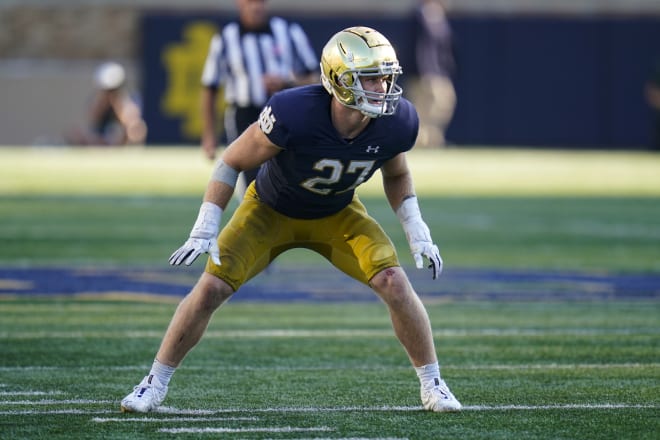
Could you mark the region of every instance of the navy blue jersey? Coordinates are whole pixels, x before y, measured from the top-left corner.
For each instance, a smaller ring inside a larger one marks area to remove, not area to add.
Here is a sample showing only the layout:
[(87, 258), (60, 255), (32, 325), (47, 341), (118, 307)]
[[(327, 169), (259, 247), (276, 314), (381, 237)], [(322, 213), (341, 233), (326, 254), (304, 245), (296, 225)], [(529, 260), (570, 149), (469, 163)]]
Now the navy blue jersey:
[(267, 103), (259, 119), (259, 124), (262, 130), (272, 142), (284, 150), (263, 165), (256, 179), (256, 188), (260, 199), (277, 211), (289, 217), (307, 219), (319, 218), (336, 213), (349, 204), (353, 197), (355, 188), (370, 178), (385, 162), (399, 154), (411, 149), (416, 139), (418, 130), (418, 117), (412, 103), (402, 98), (395, 114), (372, 119), (364, 130), (353, 140), (344, 140), (332, 125), (330, 114), (331, 97), (321, 85), (312, 85), (282, 91), (274, 95)]

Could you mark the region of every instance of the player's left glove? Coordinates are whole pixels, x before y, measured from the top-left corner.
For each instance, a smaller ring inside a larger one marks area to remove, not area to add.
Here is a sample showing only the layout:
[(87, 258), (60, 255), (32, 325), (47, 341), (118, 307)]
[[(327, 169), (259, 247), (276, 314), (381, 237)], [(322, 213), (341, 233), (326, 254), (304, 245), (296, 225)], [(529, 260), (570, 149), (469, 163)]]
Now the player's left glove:
[(219, 226), (222, 213), (222, 209), (218, 206), (210, 202), (205, 202), (201, 205), (198, 217), (186, 242), (170, 256), (169, 261), (170, 265), (179, 265), (183, 262), (189, 266), (203, 253), (208, 253), (215, 264), (220, 265), (219, 250), (217, 242), (217, 238), (219, 231)]
[(423, 221), (416, 197), (411, 197), (404, 200), (399, 208), (397, 209), (396, 214), (403, 227), (413, 257), (417, 268), (420, 269), (424, 267), (423, 256), (428, 258), (433, 274), (432, 275), (434, 280), (442, 273), (443, 261), (440, 255), (438, 247), (433, 243), (428, 226)]

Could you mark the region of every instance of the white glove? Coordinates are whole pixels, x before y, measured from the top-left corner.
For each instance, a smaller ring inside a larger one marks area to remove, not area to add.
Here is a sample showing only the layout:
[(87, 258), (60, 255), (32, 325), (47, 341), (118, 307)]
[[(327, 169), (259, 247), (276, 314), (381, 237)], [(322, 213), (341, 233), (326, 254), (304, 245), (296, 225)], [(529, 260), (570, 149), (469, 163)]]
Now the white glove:
[(420, 269), (424, 267), (423, 256), (429, 259), (430, 265), (428, 266), (433, 272), (432, 276), (434, 280), (442, 273), (443, 261), (440, 255), (438, 247), (433, 243), (428, 226), (423, 221), (416, 197), (411, 197), (404, 200), (399, 208), (397, 209), (396, 214), (403, 227), (413, 257), (417, 268)]
[(203, 253), (209, 253), (213, 261), (217, 265), (221, 265), (217, 240), (222, 212), (221, 208), (215, 204), (210, 202), (205, 202), (200, 207), (199, 214), (190, 234), (190, 238), (178, 249), (170, 256), (169, 261), (170, 265), (180, 265), (183, 261), (188, 267)]

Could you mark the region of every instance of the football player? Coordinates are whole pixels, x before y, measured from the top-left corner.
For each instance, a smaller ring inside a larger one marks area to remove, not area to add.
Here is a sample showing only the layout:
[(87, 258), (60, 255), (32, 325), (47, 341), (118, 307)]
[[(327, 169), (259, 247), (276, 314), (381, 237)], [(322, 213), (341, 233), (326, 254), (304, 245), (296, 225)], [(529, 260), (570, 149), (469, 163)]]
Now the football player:
[[(423, 407), (432, 411), (457, 411), (462, 407), (441, 378), (428, 314), (400, 264), (391, 241), (376, 221), (370, 217), (354, 191), (380, 168), (385, 195), (402, 225), (417, 267), (423, 269), (425, 257), (429, 262), (433, 279), (440, 275), (443, 262), (420, 212), (405, 154), (415, 143), (418, 130), (418, 117), (413, 105), (403, 97), (397, 80), (402, 71), (392, 45), (381, 33), (366, 27), (351, 27), (335, 34), (324, 47), (321, 58), (322, 84), (298, 87), (277, 93), (267, 103), (258, 120), (224, 151), (211, 175), (197, 219), (187, 240), (169, 259), (171, 265), (190, 264), (202, 253), (209, 253), (205, 271), (191, 291), (180, 303), (164, 336), (149, 374), (121, 402), (122, 412), (147, 412), (156, 409), (164, 400), (171, 377), (186, 355), (200, 340), (215, 310), (281, 253), (291, 248), (306, 248), (317, 252), (342, 271), (372, 288), (388, 307), (394, 330), (419, 377)], [(262, 165), (255, 182), (250, 185), (244, 199), (221, 232), (221, 216), (231, 198), (239, 172)]]

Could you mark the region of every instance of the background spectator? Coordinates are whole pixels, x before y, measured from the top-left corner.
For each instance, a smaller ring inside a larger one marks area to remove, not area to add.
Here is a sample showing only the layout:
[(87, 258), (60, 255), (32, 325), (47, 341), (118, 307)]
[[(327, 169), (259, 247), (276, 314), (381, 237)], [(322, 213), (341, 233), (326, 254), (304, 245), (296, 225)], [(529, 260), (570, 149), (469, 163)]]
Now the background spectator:
[(90, 102), (87, 115), (87, 120), (84, 126), (71, 129), (65, 136), (67, 143), (74, 145), (102, 145), (111, 146), (131, 144), (144, 144), (147, 132), (147, 128), (141, 114), (141, 110), (135, 97), (131, 96), (125, 87), (126, 81), (126, 72), (122, 65), (115, 62), (107, 62), (102, 64), (97, 68), (94, 79), (95, 90)]
[(454, 72), (455, 66), (452, 45), (452, 32), (446, 16), (444, 4), (439, 0), (420, 0), (414, 11), (415, 25), (417, 32), (415, 43), (415, 56), (419, 76), (412, 84), (411, 98), (417, 107), (420, 119), (420, 128), (417, 145), (424, 147), (440, 147), (446, 143), (445, 133), (453, 115), (456, 103), (456, 95), (451, 76)]
[(655, 150), (660, 151), (660, 59), (658, 59), (650, 76), (645, 85), (645, 93), (647, 101), (654, 114), (653, 125), (653, 133), (652, 148)]

